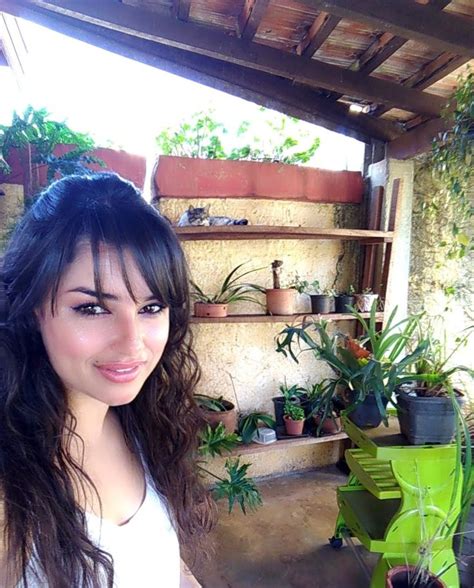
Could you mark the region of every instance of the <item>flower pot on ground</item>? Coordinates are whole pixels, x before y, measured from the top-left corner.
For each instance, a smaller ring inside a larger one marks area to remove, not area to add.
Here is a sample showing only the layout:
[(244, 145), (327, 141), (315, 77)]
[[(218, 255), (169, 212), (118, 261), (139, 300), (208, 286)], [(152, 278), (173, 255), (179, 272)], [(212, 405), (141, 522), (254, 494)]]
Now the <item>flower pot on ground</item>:
[(206, 294), (195, 282), (191, 281), (192, 291), (192, 296), (195, 300), (194, 311), (196, 317), (223, 317), (227, 316), (228, 305), (235, 302), (242, 301), (252, 302), (261, 305), (260, 301), (250, 295), (256, 292), (265, 292), (265, 289), (258, 285), (241, 281), (243, 277), (262, 268), (253, 269), (239, 274), (237, 273), (244, 263), (235, 267), (225, 278), (220, 289), (216, 294), (210, 295)]
[(415, 566), (403, 565), (400, 566), (395, 566), (387, 572), (386, 581), (386, 588), (446, 588), (446, 585), (440, 578), (426, 570), (421, 571), (421, 570)]
[(287, 434), (294, 436), (303, 434), (304, 423), (305, 421), (305, 416), (303, 408), (294, 404), (287, 402), (284, 407), (284, 416), (283, 418)]
[(226, 400), (221, 397), (215, 398), (206, 395), (196, 394), (195, 399), (202, 411), (204, 420), (213, 428), (217, 427), (219, 423), (223, 424), (227, 433), (232, 434), (237, 428), (237, 412), (234, 404), (230, 401)]
[(369, 290), (360, 293), (355, 295), (355, 305), (357, 309), (361, 312), (370, 312), (370, 311), (374, 304), (377, 305), (379, 296), (380, 295), (376, 294)]

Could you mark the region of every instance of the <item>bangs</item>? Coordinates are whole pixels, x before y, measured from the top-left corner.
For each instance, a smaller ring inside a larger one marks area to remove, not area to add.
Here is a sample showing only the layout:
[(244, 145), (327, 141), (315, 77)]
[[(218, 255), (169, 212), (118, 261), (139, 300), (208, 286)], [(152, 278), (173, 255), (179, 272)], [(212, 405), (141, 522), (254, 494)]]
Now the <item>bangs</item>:
[(127, 269), (126, 252), (131, 256), (152, 295), (164, 305), (173, 308), (181, 308), (186, 305), (188, 298), (188, 282), (185, 269), (184, 255), (173, 231), (167, 222), (149, 205), (145, 203), (139, 214), (135, 214), (133, 218), (103, 210), (86, 211), (81, 223), (76, 223), (68, 235), (68, 245), (59, 256), (56, 276), (51, 293), (51, 309), (55, 306), (61, 277), (69, 264), (73, 262), (80, 247), (85, 244), (90, 244), (94, 271), (94, 286), (101, 304), (105, 303), (103, 297), (104, 292), (101, 276), (101, 251), (104, 245), (113, 249), (117, 254), (121, 269), (122, 279), (132, 299), (137, 303), (137, 297), (131, 285)]

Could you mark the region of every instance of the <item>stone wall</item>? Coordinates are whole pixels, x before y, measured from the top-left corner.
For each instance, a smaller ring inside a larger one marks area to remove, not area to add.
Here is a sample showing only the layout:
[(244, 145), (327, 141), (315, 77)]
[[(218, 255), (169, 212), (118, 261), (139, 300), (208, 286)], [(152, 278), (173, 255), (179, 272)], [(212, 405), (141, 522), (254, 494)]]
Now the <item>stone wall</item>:
[(23, 211), (23, 186), (14, 184), (0, 184), (0, 255), (1, 255), (6, 245), (6, 243), (14, 225), (21, 215)]

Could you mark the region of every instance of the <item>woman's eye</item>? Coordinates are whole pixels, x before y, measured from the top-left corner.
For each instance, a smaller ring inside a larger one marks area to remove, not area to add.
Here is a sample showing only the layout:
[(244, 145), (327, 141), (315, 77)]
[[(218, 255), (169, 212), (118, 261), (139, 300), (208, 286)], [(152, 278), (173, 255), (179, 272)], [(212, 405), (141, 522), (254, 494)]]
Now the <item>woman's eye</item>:
[(153, 315), (158, 314), (164, 310), (165, 306), (161, 304), (155, 303), (147, 305), (141, 309), (140, 313)]
[(95, 304), (83, 304), (73, 308), (74, 311), (80, 314), (87, 316), (92, 316), (104, 314), (108, 312), (104, 308), (99, 305)]

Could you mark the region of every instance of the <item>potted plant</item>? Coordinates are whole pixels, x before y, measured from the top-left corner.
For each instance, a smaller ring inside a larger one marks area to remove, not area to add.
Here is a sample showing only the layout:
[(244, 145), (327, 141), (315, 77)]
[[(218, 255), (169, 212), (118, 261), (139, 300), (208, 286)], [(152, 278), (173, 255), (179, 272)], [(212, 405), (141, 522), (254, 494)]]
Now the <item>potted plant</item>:
[(282, 270), (283, 261), (279, 260), (274, 260), (271, 265), (272, 270), (273, 288), (265, 290), (266, 296), (266, 305), (268, 314), (275, 315), (291, 315), (295, 313), (295, 289), (291, 286), (287, 288), (282, 288), (280, 278)]
[(435, 338), (431, 325), (420, 332), (419, 339), (423, 338), (426, 344), (423, 352), (411, 366), (412, 371), (407, 373), (397, 389), (397, 413), (402, 433), (413, 445), (439, 443), (443, 444), (451, 442), (455, 434), (459, 411), (458, 405), (462, 403), (464, 396), (462, 392), (452, 380), (456, 373), (463, 372), (474, 377), (474, 370), (463, 365), (451, 365), (450, 361), (459, 348), (465, 345), (473, 331), (471, 329), (463, 336), (457, 338), (456, 344), (450, 353), (447, 352), (446, 344)]
[(408, 565), (400, 565), (392, 568), (387, 572), (385, 588), (446, 588), (446, 584), (436, 575), (423, 567)]
[(202, 411), (204, 420), (213, 428), (217, 427), (221, 422), (224, 426), (226, 431), (230, 434), (234, 433), (237, 427), (237, 412), (234, 404), (222, 397), (214, 398), (207, 395), (199, 394), (195, 394), (195, 400)]
[(335, 301), (335, 313), (350, 313), (352, 307), (354, 307), (356, 298), (355, 297), (355, 290), (352, 284), (347, 287), (347, 289), (343, 291), (336, 294), (334, 299)]
[(371, 288), (365, 288), (362, 293), (355, 294), (355, 304), (357, 308), (360, 312), (370, 312), (371, 308), (378, 302), (379, 295), (373, 292)]
[(269, 414), (262, 412), (254, 411), (240, 416), (238, 424), (238, 430), (243, 444), (250, 444), (252, 441), (257, 430), (261, 424), (272, 429), (275, 429), (276, 424), (274, 419)]
[(194, 313), (196, 317), (209, 317), (218, 318), (227, 316), (228, 305), (234, 302), (243, 301), (248, 301), (258, 304), (262, 304), (249, 294), (255, 292), (265, 292), (263, 288), (255, 284), (239, 282), (243, 277), (262, 268), (253, 269), (237, 275), (238, 270), (244, 265), (244, 263), (237, 266), (226, 276), (220, 289), (216, 294), (210, 295), (204, 293), (203, 291), (195, 282), (191, 281), (192, 289), (192, 295), (195, 300), (194, 309)]
[(292, 403), (297, 405), (301, 405), (303, 395), (305, 390), (297, 385), (296, 384), (290, 387), (288, 387), (285, 381), (285, 384), (280, 385), (279, 389), (282, 395), (273, 398), (276, 426), (279, 427), (284, 425), (283, 415), (284, 417), (284, 407), (286, 403)]
[(310, 414), (313, 416), (316, 427), (316, 436), (319, 436), (321, 432), (328, 434), (336, 434), (340, 432), (342, 428), (340, 414), (342, 406), (335, 393), (335, 385), (333, 380), (325, 379), (320, 382), (314, 384), (307, 388), (306, 391), (310, 404), (311, 410)]
[(293, 436), (302, 435), (304, 426), (305, 418), (305, 413), (302, 407), (287, 401), (284, 406), (284, 416), (283, 418), (287, 435)]
[(386, 423), (386, 406), (406, 372), (407, 367), (419, 357), (423, 349), (422, 343), (412, 352), (400, 359), (408, 344), (418, 323), (418, 315), (406, 318), (394, 324), (396, 308), (391, 313), (384, 328), (378, 331), (374, 304), (367, 322), (356, 309), (352, 313), (361, 326), (363, 333), (357, 340), (341, 333), (329, 334), (327, 321), (306, 320), (300, 325), (288, 326), (280, 332), (277, 338), (277, 351), (290, 356), (294, 361), (299, 362), (294, 350), (294, 344), (307, 346), (303, 350), (311, 350), (317, 359), (325, 361), (332, 369), (335, 375), (332, 382), (333, 389), (342, 388), (346, 407), (343, 412), (360, 427), (377, 427), (383, 419)]
[(310, 282), (306, 280), (301, 280), (298, 275), (295, 278), (294, 288), (301, 294), (306, 294), (310, 297), (311, 303), (311, 312), (314, 314), (326, 314), (334, 312), (334, 295), (332, 290), (327, 290), (323, 291), (318, 280)]

